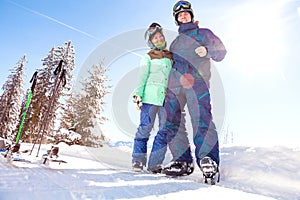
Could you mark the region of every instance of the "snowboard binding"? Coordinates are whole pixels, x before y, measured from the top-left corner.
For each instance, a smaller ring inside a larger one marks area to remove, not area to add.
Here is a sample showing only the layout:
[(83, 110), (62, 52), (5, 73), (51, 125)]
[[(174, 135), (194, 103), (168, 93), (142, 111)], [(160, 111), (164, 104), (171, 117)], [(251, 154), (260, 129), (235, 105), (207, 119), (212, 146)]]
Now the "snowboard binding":
[(215, 161), (214, 161), (209, 157), (204, 157), (200, 162), (200, 170), (202, 171), (203, 175), (203, 182), (206, 184), (214, 185), (217, 183), (215, 182), (219, 182), (220, 178), (219, 168)]
[(193, 173), (194, 169), (194, 164), (189, 162), (183, 162), (173, 161), (162, 169), (161, 173), (171, 176), (180, 176), (189, 175)]
[(148, 168), (147, 170), (154, 174), (157, 174), (162, 173), (163, 167), (162, 165), (158, 165), (151, 168)]

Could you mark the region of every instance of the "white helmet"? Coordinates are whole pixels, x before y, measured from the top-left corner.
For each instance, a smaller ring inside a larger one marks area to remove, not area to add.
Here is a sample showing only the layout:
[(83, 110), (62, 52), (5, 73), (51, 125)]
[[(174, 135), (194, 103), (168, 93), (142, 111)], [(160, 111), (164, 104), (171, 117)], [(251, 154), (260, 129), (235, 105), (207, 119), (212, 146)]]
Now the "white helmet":
[(159, 46), (156, 45), (151, 42), (152, 37), (158, 32), (160, 32), (163, 36), (162, 27), (157, 23), (152, 23), (146, 31), (144, 37), (146, 41), (148, 46), (152, 49), (159, 49), (161, 50), (166, 48), (166, 42), (162, 43), (164, 44), (159, 44)]

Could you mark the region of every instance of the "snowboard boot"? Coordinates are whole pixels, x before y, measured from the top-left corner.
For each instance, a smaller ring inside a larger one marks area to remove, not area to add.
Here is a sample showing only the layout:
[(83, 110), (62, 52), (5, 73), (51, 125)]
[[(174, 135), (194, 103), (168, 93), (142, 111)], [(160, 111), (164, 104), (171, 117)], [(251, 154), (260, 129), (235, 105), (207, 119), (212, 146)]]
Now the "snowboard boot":
[(160, 173), (161, 173), (163, 168), (162, 169), (162, 165), (157, 165), (157, 166), (150, 168), (148, 168), (148, 172), (149, 171), (155, 174)]
[(133, 171), (138, 172), (142, 171), (143, 170), (143, 166), (142, 162), (136, 161), (134, 163), (133, 161), (132, 167)]
[(203, 182), (207, 184), (214, 185), (215, 185), (216, 182), (219, 182), (220, 177), (218, 165), (217, 166), (216, 162), (209, 157), (204, 157), (200, 162), (200, 170), (202, 171), (203, 175)]
[(162, 173), (171, 176), (178, 176), (189, 175), (193, 173), (194, 169), (194, 164), (189, 162), (183, 162), (173, 161), (162, 169)]

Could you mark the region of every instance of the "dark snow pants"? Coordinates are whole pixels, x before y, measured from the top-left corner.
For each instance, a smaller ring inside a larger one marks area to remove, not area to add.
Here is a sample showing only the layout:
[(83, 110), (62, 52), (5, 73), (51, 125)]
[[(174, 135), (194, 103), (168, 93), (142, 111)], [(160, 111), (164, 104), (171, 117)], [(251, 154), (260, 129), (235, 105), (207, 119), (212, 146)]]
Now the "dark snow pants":
[(169, 83), (164, 106), (166, 110), (167, 116), (165, 127), (167, 132), (167, 140), (171, 152), (173, 156), (173, 161), (192, 162), (193, 160), (190, 146), (185, 128), (185, 122), (184, 118), (185, 114), (184, 107), (187, 105), (191, 120), (193, 131), (193, 140), (195, 147), (195, 153), (196, 161), (199, 167), (200, 160), (207, 155), (212, 158), (219, 165), (219, 150), (218, 137), (215, 126), (212, 121), (210, 98), (209, 90), (204, 81), (200, 75), (193, 75), (189, 74), (187, 77), (193, 80), (186, 81), (191, 84), (183, 85), (182, 77), (183, 76), (173, 69), (169, 78)]

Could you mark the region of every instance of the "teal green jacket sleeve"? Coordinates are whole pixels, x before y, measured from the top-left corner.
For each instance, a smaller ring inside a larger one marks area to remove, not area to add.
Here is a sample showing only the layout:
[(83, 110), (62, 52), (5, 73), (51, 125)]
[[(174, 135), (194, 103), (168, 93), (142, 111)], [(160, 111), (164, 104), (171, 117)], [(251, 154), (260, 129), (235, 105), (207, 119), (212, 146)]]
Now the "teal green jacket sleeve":
[(150, 57), (147, 55), (146, 55), (141, 59), (140, 64), (139, 75), (137, 88), (135, 89), (134, 94), (135, 95), (143, 97), (144, 96), (144, 92), (147, 81), (149, 77), (150, 71), (150, 65), (151, 65), (150, 61)]

